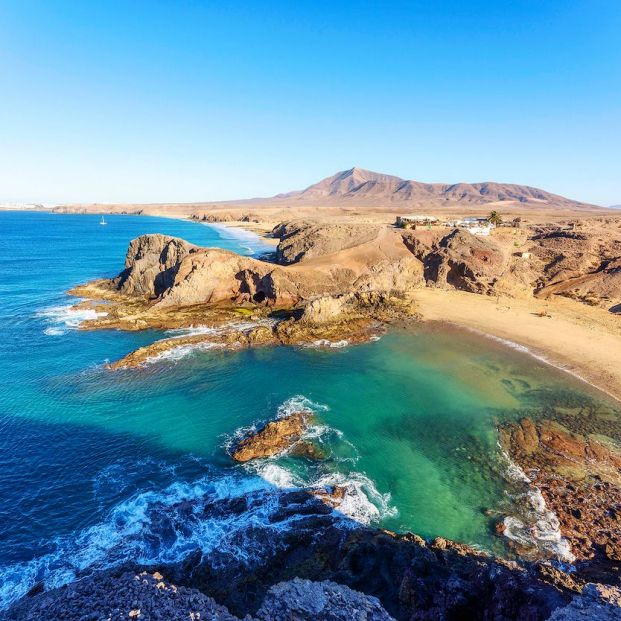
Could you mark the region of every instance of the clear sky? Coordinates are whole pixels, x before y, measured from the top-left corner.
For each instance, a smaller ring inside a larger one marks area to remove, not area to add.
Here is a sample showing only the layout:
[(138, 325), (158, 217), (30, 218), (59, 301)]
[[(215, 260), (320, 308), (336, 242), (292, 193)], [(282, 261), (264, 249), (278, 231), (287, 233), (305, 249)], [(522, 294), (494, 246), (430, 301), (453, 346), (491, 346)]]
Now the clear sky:
[(196, 0), (0, 0), (0, 201), (152, 202), (214, 200), (270, 195), (307, 186), (321, 178), (355, 165), (422, 181), (455, 182), (489, 180), (530, 184), (571, 197), (601, 204), (621, 203), (621, 0), (462, 0), (393, 2), (335, 1), (240, 2)]

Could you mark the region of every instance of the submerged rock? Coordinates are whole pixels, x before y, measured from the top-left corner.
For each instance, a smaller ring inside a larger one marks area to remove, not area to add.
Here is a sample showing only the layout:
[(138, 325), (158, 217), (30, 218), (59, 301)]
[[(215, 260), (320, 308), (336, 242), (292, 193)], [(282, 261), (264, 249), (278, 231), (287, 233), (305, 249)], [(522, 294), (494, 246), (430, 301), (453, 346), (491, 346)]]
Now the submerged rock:
[(561, 533), (571, 545), (572, 552), (582, 564), (582, 571), (598, 577), (611, 571), (616, 575), (621, 569), (621, 453), (611, 445), (604, 444), (601, 436), (596, 439), (592, 436), (573, 433), (556, 422), (547, 419), (539, 422), (526, 418), (516, 424), (507, 424), (501, 430), (501, 441), (508, 454), (529, 476), (550, 509), (558, 518)]

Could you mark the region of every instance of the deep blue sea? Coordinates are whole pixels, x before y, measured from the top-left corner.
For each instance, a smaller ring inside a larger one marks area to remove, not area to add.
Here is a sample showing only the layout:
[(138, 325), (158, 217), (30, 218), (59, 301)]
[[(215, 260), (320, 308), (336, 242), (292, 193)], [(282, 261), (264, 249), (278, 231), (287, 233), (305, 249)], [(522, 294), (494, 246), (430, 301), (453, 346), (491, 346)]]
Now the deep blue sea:
[[(178, 559), (197, 549), (208, 551), (214, 547), (240, 555), (238, 534), (249, 524), (264, 525), (269, 507), (256, 507), (251, 514), (212, 521), (175, 522), (162, 534), (161, 519), (156, 534), (153, 517), (184, 499), (235, 496), (251, 489), (341, 483), (349, 489), (341, 510), (348, 519), (429, 536), (441, 535), (504, 553), (504, 542), (494, 535), (493, 511), (516, 516), (525, 523), (542, 515), (523, 515), (525, 500), (514, 489), (509, 466), (496, 442), (497, 421), (559, 407), (566, 411), (594, 403), (606, 415), (620, 415), (616, 405), (580, 381), (526, 354), (479, 335), (436, 324), (392, 332), (375, 343), (323, 350), (279, 347), (231, 352), (202, 350), (135, 369), (113, 372), (103, 365), (164, 335), (156, 332), (80, 331), (84, 313), (69, 309), (74, 300), (63, 293), (74, 285), (121, 271), (128, 242), (144, 232), (176, 235), (196, 244), (217, 246), (252, 255), (270, 250), (258, 238), (196, 223), (139, 216), (108, 216), (108, 226), (99, 226), (99, 216), (0, 211), (0, 606), (4, 606), (42, 580), (47, 587), (67, 583), (77, 572), (134, 560), (146, 563)], [(318, 412), (312, 435), (324, 447), (329, 458), (317, 464), (286, 456), (246, 466), (233, 465), (225, 449), (240, 429), (304, 405)]]

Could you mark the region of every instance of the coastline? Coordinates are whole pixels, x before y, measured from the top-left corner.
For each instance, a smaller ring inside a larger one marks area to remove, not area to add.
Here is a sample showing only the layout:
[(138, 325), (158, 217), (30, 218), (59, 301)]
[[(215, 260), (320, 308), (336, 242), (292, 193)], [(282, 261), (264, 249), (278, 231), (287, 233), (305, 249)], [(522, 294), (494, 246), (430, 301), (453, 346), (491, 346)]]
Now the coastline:
[(259, 223), (240, 220), (221, 222), (207, 222), (195, 218), (191, 210), (178, 213), (172, 212), (162, 213), (162, 209), (149, 209), (132, 212), (121, 212), (116, 209), (106, 209), (104, 204), (95, 209), (91, 209), (87, 211), (56, 209), (60, 206), (42, 207), (38, 206), (28, 207), (23, 206), (13, 207), (0, 207), (0, 211), (14, 212), (18, 211), (25, 212), (53, 213), (59, 215), (94, 215), (123, 216), (143, 216), (185, 221), (210, 226), (216, 229), (220, 228), (232, 231), (240, 230), (255, 234), (265, 245), (274, 246), (278, 245), (278, 240), (270, 236), (272, 229), (277, 225), (278, 221), (263, 222)]
[[(508, 347), (516, 345), (530, 355), (571, 375), (617, 401), (621, 401), (621, 326), (615, 316), (601, 309), (589, 307), (563, 298), (549, 300), (545, 302), (535, 299), (497, 298), (453, 290), (426, 288), (417, 291), (414, 295), (418, 310), (424, 321), (447, 322), (476, 332), (487, 338), (493, 338)], [(552, 318), (537, 316), (544, 308)]]
[[(518, 346), (530, 355), (573, 376), (617, 401), (621, 400), (621, 323), (615, 315), (559, 296), (543, 301), (536, 298), (493, 297), (461, 291), (426, 287), (415, 291), (414, 300), (423, 321), (445, 322), (478, 332), (484, 337), (496, 339), (508, 347)], [(275, 247), (279, 240), (270, 236), (274, 223), (258, 223), (239, 220), (215, 223), (198, 220), (185, 213), (162, 213), (158, 210), (122, 214), (114, 210), (105, 210), (103, 204), (101, 211), (85, 213), (67, 212), (73, 215), (88, 215), (103, 213), (111, 215), (137, 215), (187, 221), (208, 226), (221, 233), (250, 241), (253, 237), (264, 246)], [(544, 309), (552, 316), (553, 322), (549, 323), (550, 317), (537, 316)], [(49, 208), (21, 210), (51, 212)]]
[[(427, 288), (415, 291), (414, 298), (423, 321), (445, 322), (474, 331), (509, 348), (518, 348), (542, 362), (570, 375), (616, 401), (621, 402), (621, 325), (611, 313), (558, 296), (547, 300), (491, 297), (457, 290)], [(245, 230), (258, 236), (263, 241), (276, 246), (279, 240), (267, 236), (273, 227), (240, 221), (216, 223), (214, 228)], [(552, 318), (537, 315), (543, 308), (554, 317), (554, 324), (542, 330), (541, 323)]]

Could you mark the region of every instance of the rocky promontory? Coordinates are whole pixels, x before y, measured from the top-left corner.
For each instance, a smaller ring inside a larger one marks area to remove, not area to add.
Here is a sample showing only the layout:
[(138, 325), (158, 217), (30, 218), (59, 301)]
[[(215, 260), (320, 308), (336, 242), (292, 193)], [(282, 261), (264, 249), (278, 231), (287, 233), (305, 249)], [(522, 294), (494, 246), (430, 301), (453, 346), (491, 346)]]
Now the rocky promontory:
[(403, 230), (378, 224), (303, 220), (280, 223), (271, 234), (279, 238), (275, 262), (248, 257), (217, 248), (201, 248), (180, 239), (156, 234), (142, 236), (130, 242), (123, 271), (115, 278), (76, 287), (69, 293), (88, 299), (83, 304), (96, 308), (99, 318), (83, 323), (85, 329), (110, 328), (128, 330), (210, 327), (219, 329), (208, 335), (190, 334), (159, 342), (129, 355), (111, 367), (136, 366), (177, 346), (209, 344), (223, 348), (279, 344), (325, 344), (364, 341), (381, 332), (383, 325), (417, 317), (413, 296), (421, 287), (451, 288), (485, 295), (536, 296), (543, 298), (555, 294), (578, 299), (589, 304), (614, 305), (620, 293), (621, 240), (581, 230), (577, 232), (539, 227), (532, 231), (517, 230), (501, 232), (494, 238), (476, 237), (464, 229)]

